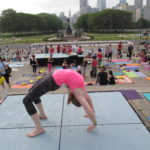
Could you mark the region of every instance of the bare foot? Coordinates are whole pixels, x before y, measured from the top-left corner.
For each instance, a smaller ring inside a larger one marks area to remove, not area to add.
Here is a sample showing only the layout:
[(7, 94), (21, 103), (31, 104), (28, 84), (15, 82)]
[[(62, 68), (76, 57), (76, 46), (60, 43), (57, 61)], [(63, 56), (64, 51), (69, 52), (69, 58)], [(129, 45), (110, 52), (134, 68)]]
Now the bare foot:
[(88, 114), (85, 114), (84, 116), (85, 118), (89, 118)]
[(39, 130), (35, 129), (34, 130), (27, 134), (26, 136), (29, 137), (34, 137), (39, 135), (45, 133), (45, 130), (43, 129)]
[(39, 115), (39, 118), (45, 120), (43, 119), (47, 119), (47, 116), (45, 115)]
[(89, 125), (87, 129), (88, 132), (90, 132), (94, 130), (96, 126), (94, 125)]

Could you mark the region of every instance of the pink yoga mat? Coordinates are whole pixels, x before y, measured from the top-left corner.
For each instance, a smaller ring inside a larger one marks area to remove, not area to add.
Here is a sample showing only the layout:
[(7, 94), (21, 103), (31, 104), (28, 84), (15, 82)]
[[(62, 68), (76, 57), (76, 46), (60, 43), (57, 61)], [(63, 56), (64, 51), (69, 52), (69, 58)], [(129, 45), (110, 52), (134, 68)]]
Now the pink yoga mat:
[(112, 62), (128, 62), (130, 60), (128, 59), (119, 59), (115, 60), (112, 60)]
[(144, 68), (144, 70), (150, 70), (150, 68)]

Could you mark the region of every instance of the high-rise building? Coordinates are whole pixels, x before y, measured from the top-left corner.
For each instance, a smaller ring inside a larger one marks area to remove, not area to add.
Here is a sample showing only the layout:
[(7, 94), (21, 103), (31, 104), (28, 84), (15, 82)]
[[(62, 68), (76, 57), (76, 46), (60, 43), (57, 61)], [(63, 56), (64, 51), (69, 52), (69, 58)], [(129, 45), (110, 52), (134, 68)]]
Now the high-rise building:
[(88, 0), (80, 0), (80, 11), (81, 11), (86, 7), (88, 7)]
[(135, 0), (135, 5), (134, 3), (135, 7), (136, 8), (142, 8), (143, 6), (143, 0)]
[(128, 3), (127, 2), (127, 0), (120, 0), (120, 4)]
[(149, 6), (150, 8), (150, 0), (147, 0), (146, 2), (146, 6)]
[(102, 11), (102, 10), (106, 9), (106, 0), (97, 0), (97, 5), (98, 11)]

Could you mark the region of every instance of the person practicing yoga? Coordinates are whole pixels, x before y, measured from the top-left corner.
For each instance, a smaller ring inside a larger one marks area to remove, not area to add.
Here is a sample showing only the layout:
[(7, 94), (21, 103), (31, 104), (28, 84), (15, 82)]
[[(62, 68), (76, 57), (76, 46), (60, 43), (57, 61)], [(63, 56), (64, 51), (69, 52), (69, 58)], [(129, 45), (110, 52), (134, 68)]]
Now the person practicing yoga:
[[(89, 125), (87, 129), (88, 132), (92, 131), (95, 127), (96, 127), (97, 123), (95, 116), (93, 104), (91, 99), (89, 95), (86, 91), (84, 85), (84, 79), (82, 75), (73, 70), (69, 69), (62, 69), (58, 70), (55, 70), (54, 72), (47, 75), (42, 78), (33, 85), (29, 90), (28, 94), (24, 97), (23, 102), (28, 113), (31, 117), (35, 125), (35, 129), (28, 133), (27, 135), (28, 137), (32, 137), (36, 136), (45, 132), (40, 122), (40, 119), (47, 119), (47, 117), (44, 111), (42, 103), (40, 97), (46, 93), (46, 92), (51, 91), (57, 90), (63, 84), (64, 84), (68, 87), (70, 91), (68, 97), (68, 104), (72, 103), (73, 104), (78, 107), (82, 106), (86, 112), (84, 116), (90, 118), (93, 124)], [(35, 104), (39, 111), (39, 115), (34, 105)]]

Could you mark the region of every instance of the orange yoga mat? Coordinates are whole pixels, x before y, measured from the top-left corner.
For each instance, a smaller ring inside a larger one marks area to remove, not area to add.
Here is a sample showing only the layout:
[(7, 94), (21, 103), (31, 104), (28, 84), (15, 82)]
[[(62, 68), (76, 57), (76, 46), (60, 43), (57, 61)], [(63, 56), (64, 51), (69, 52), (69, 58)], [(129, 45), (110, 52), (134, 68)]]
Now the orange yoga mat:
[(126, 64), (126, 66), (140, 66), (142, 64)]
[(31, 88), (33, 84), (28, 84), (26, 85), (13, 85), (12, 88)]
[(150, 80), (150, 77), (146, 77), (147, 80)]

